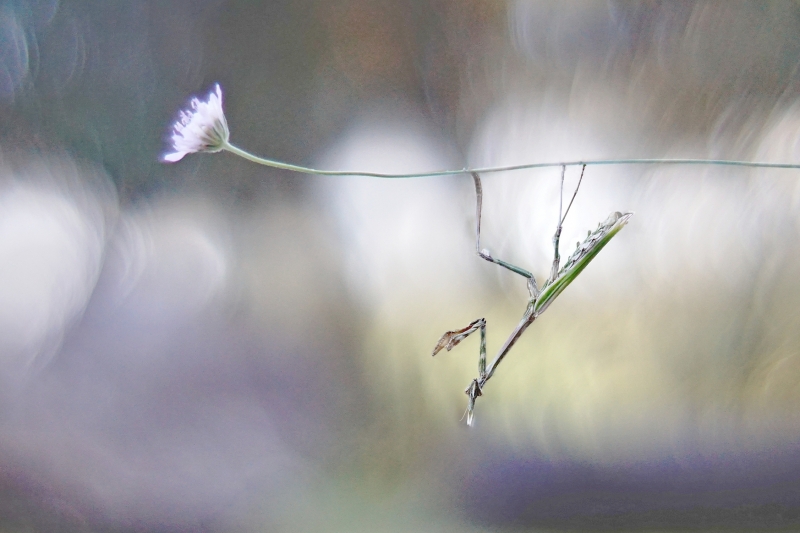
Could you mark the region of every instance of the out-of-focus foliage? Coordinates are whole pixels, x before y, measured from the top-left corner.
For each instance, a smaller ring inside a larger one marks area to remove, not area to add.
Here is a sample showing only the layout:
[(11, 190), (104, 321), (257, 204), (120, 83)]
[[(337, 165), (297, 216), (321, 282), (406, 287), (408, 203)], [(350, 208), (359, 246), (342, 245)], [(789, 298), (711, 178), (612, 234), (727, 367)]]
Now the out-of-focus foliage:
[[(692, 2), (407, 0), (197, 1), (10, 0), (0, 3), (0, 531), (466, 531), (551, 528), (791, 528), (800, 524), (800, 415), (800, 173), (788, 171), (679, 167), (590, 167), (562, 234), (563, 257), (612, 211), (635, 211), (636, 217), (529, 330), (486, 387), (471, 431), (460, 420), (477, 363), (477, 338), (431, 360), (429, 353), (442, 333), (486, 316), (491, 353), (521, 317), (527, 295), (523, 280), (474, 256), (472, 178), (405, 180), (302, 176), (257, 166), (224, 153), (187, 155), (178, 165), (161, 164), (168, 126), (188, 98), (221, 83), (232, 142), (262, 156), (324, 168), (398, 172), (574, 159), (633, 157), (698, 157), (800, 162), (800, 9), (795, 2)], [(493, 255), (546, 276), (558, 210), (558, 170), (484, 176), (484, 242)]]

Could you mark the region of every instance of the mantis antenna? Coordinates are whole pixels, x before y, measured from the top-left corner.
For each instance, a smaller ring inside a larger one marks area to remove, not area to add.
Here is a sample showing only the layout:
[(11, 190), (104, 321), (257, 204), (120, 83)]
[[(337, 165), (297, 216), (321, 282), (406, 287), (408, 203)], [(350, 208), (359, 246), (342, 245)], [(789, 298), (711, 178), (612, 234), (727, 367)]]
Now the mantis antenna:
[(581, 185), (586, 165), (582, 166), (580, 178), (566, 210), (562, 217), (563, 197), (563, 188), (566, 165), (562, 165), (560, 192), (559, 219), (553, 239), (554, 257), (550, 275), (540, 290), (532, 273), (502, 260), (492, 257), (489, 251), (480, 247), (481, 216), (483, 191), (480, 177), (477, 172), (471, 172), (476, 190), (476, 253), (483, 259), (503, 267), (526, 278), (530, 297), (521, 319), (498, 352), (493, 362), (487, 368), (486, 355), (486, 320), (481, 317), (461, 329), (445, 332), (432, 351), (434, 356), (443, 349), (450, 350), (475, 331), (480, 331), (480, 339), (478, 375), (465, 390), (468, 397), (467, 414), (467, 424), (471, 426), (474, 421), (474, 410), (476, 398), (483, 395), (483, 389), (502, 361), (525, 331), (549, 306), (561, 292), (565, 289), (596, 256), (600, 251), (627, 223), (633, 214), (614, 212), (581, 242), (561, 267), (560, 263), (559, 244), (563, 224)]

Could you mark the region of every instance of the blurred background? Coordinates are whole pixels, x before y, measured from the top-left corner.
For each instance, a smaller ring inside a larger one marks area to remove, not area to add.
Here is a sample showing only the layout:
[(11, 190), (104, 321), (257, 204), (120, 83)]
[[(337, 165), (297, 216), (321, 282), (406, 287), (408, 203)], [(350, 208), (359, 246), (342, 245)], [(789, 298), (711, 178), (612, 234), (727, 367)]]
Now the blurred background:
[[(262, 156), (318, 168), (399, 172), (591, 158), (668, 157), (800, 162), (800, 2), (741, 2), (421, 0), (196, 0), (107, 2), (102, 0), (5, 0), (0, 2), (0, 532), (458, 531), (788, 529), (800, 524), (800, 172), (677, 166), (589, 167), (562, 235), (562, 255), (612, 211), (634, 211), (632, 221), (517, 344), (477, 403), (475, 428), (464, 426), (465, 388), (477, 372), (478, 336), (432, 359), (429, 353), (442, 333), (487, 318), (489, 352), (494, 353), (520, 318), (528, 298), (524, 280), (474, 256), (474, 188), (469, 176), (400, 180), (307, 176), (261, 167), (225, 153), (190, 155), (175, 165), (160, 164), (170, 126), (187, 100), (220, 82), (233, 143)], [(558, 204), (558, 168), (484, 176), (484, 247), (544, 279), (549, 270)], [(565, 176), (570, 193), (579, 178), (574, 167)]]

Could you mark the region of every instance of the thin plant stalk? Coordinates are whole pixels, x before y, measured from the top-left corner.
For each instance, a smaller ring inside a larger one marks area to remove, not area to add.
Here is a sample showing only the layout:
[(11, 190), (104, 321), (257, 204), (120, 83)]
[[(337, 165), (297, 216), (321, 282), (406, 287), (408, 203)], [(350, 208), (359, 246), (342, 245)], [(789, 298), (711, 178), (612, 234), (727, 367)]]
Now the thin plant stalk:
[(583, 166), (618, 165), (691, 165), (726, 166), (756, 168), (789, 169), (800, 169), (800, 164), (711, 159), (679, 159), (663, 158), (641, 159), (606, 159), (532, 163), (519, 165), (455, 169), (431, 171), (416, 173), (386, 173), (344, 170), (339, 171), (316, 169), (299, 165), (295, 165), (256, 156), (228, 142), (221, 146), (221, 149), (260, 165), (307, 174), (312, 174), (328, 176), (358, 176), (380, 178), (418, 178), (477, 173), (484, 174), (541, 168)]

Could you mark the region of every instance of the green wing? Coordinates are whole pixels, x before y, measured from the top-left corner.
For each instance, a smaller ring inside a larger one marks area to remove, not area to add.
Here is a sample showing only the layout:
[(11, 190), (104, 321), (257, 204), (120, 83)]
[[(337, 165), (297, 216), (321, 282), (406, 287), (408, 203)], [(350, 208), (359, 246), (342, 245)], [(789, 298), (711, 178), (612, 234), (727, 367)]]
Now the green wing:
[(589, 234), (584, 242), (579, 245), (560, 270), (554, 280), (548, 282), (542, 289), (534, 305), (534, 315), (538, 315), (545, 311), (554, 300), (581, 272), (594, 258), (600, 251), (622, 228), (634, 214), (616, 212), (609, 215), (605, 222), (599, 224), (597, 229)]

